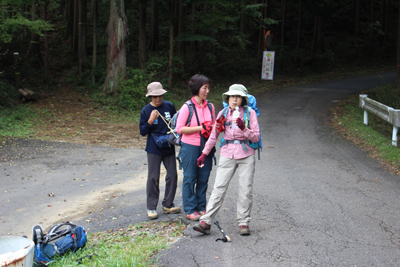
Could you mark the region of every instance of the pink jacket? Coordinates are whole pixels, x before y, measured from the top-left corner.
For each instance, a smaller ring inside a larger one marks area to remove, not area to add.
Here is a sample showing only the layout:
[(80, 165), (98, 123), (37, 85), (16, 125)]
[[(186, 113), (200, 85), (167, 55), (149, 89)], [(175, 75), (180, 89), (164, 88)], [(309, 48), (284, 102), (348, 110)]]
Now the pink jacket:
[[(204, 107), (197, 103), (194, 97), (192, 97), (191, 100), (194, 104), (198, 115), (200, 124), (206, 121), (211, 121), (213, 125), (215, 122), (215, 108), (211, 103), (212, 109), (212, 117), (208, 106), (204, 100)], [(189, 116), (189, 107), (185, 104), (180, 108), (180, 113), (177, 120), (176, 127), (176, 131), (181, 135), (182, 128), (185, 126)], [(198, 146), (200, 146), (200, 136), (199, 131), (191, 134), (182, 134), (181, 141), (187, 144)], [(193, 109), (193, 114), (191, 119), (190, 126), (199, 126), (196, 118), (196, 114)]]
[[(232, 128), (232, 125), (225, 125), (224, 139), (229, 140), (250, 140), (255, 143), (259, 141), (260, 135), (257, 115), (255, 111), (251, 110), (250, 116), (249, 127), (246, 128), (244, 132), (238, 128), (236, 129)], [(255, 153), (254, 149), (246, 145), (247, 151), (243, 149), (241, 144), (227, 144), (221, 147), (220, 154), (228, 158), (233, 159), (240, 159), (245, 158)], [(209, 154), (211, 150), (215, 145), (218, 139), (219, 133), (215, 127), (214, 127), (208, 140), (203, 151), (202, 152), (207, 155)], [(226, 115), (227, 122), (232, 122), (232, 110), (229, 108)], [(244, 108), (241, 106), (239, 110), (240, 114), (240, 118), (244, 121)], [(222, 114), (222, 110), (217, 117), (218, 119)]]

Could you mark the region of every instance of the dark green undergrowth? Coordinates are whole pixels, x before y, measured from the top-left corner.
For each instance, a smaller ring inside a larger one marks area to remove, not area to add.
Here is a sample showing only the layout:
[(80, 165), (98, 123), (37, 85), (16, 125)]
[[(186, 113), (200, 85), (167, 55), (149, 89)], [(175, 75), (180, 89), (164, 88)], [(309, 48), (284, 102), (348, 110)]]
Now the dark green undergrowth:
[[(389, 123), (372, 114), (369, 114), (368, 119), (368, 126), (363, 123), (364, 110), (359, 107), (359, 96), (357, 95), (340, 104), (335, 111), (334, 121), (340, 131), (346, 138), (351, 140), (356, 144), (366, 149), (371, 155), (373, 157), (381, 160), (393, 169), (391, 170), (397, 173), (400, 168), (400, 149), (397, 147), (392, 145), (392, 132), (393, 126)], [(399, 90), (395, 84), (386, 85), (374, 88), (363, 93), (367, 94), (369, 98), (399, 110), (400, 97)]]
[(37, 113), (35, 109), (28, 105), (29, 106), (20, 106), (7, 109), (0, 109), (0, 136), (18, 137), (25, 138), (29, 137), (34, 131), (34, 126), (39, 123)]

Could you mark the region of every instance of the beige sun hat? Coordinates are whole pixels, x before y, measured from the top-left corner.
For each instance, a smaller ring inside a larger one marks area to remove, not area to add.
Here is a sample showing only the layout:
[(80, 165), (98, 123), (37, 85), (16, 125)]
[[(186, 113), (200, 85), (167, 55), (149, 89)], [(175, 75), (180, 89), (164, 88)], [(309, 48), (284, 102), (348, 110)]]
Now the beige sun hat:
[(229, 104), (228, 100), (229, 96), (232, 96), (237, 95), (242, 96), (245, 103), (242, 104), (244, 105), (248, 105), (248, 98), (247, 93), (248, 93), (247, 89), (244, 85), (240, 84), (234, 84), (229, 87), (229, 91), (224, 93), (223, 93), (222, 97), (224, 102)]
[(153, 96), (160, 96), (166, 93), (167, 93), (167, 91), (163, 89), (161, 83), (159, 82), (152, 82), (147, 86), (148, 94), (147, 92), (146, 97)]

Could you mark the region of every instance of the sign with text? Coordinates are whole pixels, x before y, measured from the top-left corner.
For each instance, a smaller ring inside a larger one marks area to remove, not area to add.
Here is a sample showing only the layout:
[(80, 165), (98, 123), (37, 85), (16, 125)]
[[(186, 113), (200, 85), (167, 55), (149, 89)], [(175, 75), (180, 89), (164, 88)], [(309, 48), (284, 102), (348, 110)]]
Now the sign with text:
[(262, 74), (261, 76), (262, 80), (273, 80), (274, 66), (275, 52), (273, 51), (264, 51), (263, 54), (262, 70)]

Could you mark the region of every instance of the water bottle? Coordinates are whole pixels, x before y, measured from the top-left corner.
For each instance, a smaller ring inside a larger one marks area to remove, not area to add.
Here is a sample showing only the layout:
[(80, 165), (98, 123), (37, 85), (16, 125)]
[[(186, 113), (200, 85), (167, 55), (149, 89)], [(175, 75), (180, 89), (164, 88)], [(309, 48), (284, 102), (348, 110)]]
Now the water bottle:
[(239, 107), (236, 106), (236, 108), (234, 112), (233, 113), (233, 119), (232, 124), (233, 128), (237, 129), (238, 127), (236, 123), (235, 124), (236, 119), (240, 117)]

